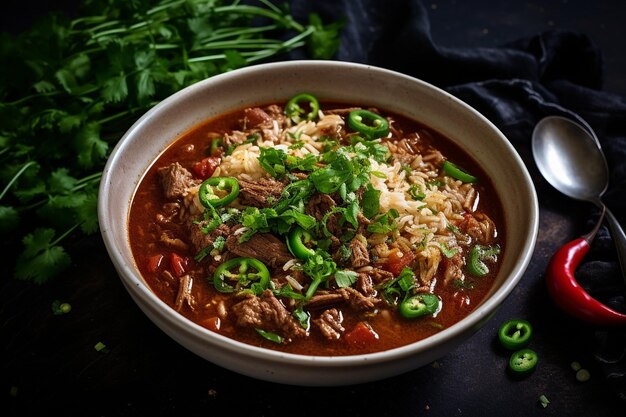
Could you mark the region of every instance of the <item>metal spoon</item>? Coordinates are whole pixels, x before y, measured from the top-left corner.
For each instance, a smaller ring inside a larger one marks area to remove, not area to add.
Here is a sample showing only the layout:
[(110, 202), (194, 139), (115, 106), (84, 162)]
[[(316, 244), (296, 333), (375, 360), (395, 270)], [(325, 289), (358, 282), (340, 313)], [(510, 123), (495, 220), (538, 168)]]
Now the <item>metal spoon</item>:
[[(584, 127), (569, 119), (557, 116), (549, 116), (539, 121), (534, 130), (532, 137), (532, 150), (535, 161), (541, 173), (552, 186), (564, 194), (574, 199), (591, 202), (601, 209), (608, 221), (617, 250), (617, 254), (624, 279), (626, 280), (626, 235), (615, 217), (606, 207), (601, 199), (608, 186), (609, 175), (608, 166), (598, 140), (589, 126)], [(546, 279), (556, 279), (547, 275)]]

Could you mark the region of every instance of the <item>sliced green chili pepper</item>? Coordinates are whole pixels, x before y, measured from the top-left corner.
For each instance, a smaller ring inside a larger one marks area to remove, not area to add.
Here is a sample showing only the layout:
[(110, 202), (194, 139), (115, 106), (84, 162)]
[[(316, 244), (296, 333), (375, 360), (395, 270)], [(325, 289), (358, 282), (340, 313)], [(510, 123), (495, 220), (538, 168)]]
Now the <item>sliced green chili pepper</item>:
[(500, 249), (499, 245), (489, 246), (475, 245), (470, 252), (467, 267), (469, 273), (475, 276), (485, 276), (490, 270), (484, 262), (485, 259), (489, 259), (496, 261), (496, 256), (500, 253)]
[(257, 283), (262, 290), (269, 286), (270, 274), (266, 266), (260, 261), (256, 259), (240, 257), (229, 260), (218, 266), (213, 276), (213, 284), (218, 291), (225, 293), (229, 293), (249, 288), (252, 284)]
[[(295, 96), (288, 101), (285, 107), (285, 114), (290, 118), (297, 123), (303, 119), (311, 121), (317, 118), (320, 107), (318, 100), (313, 95), (306, 93), (302, 93)], [(302, 106), (301, 103), (305, 104), (309, 110), (308, 114), (305, 107)]]
[(314, 250), (306, 246), (306, 243), (315, 243), (310, 233), (300, 227), (295, 227), (290, 233), (287, 240), (287, 246), (291, 253), (295, 256), (300, 259), (306, 259), (315, 254)]
[(465, 183), (474, 183), (478, 181), (478, 178), (468, 173), (461, 168), (451, 162), (447, 160), (445, 160), (442, 166), (443, 171), (448, 175)]
[(433, 294), (418, 294), (403, 300), (399, 306), (399, 313), (407, 318), (416, 318), (433, 314), (439, 309), (439, 298)]
[(506, 349), (516, 350), (520, 349), (528, 343), (532, 335), (532, 327), (530, 323), (524, 320), (513, 319), (506, 322), (499, 328), (498, 336), (501, 343)]
[(221, 152), (220, 148), (222, 145), (222, 139), (218, 137), (211, 139), (210, 151), (210, 155), (213, 156), (218, 156)]
[[(199, 198), (202, 205), (207, 208), (216, 208), (224, 206), (232, 202), (236, 198), (239, 193), (239, 184), (236, 178), (229, 177), (211, 177), (206, 180), (200, 185), (199, 192)], [(214, 188), (221, 191), (230, 190), (223, 198), (214, 193)]]
[(527, 374), (531, 372), (536, 366), (538, 362), (538, 355), (532, 350), (527, 348), (514, 352), (511, 356), (509, 362), (509, 368), (515, 375), (522, 376)]
[(389, 132), (389, 124), (387, 120), (381, 116), (370, 111), (360, 109), (362, 110), (355, 110), (350, 112), (348, 116), (348, 124), (351, 129), (366, 136), (369, 140), (380, 138), (386, 136)]

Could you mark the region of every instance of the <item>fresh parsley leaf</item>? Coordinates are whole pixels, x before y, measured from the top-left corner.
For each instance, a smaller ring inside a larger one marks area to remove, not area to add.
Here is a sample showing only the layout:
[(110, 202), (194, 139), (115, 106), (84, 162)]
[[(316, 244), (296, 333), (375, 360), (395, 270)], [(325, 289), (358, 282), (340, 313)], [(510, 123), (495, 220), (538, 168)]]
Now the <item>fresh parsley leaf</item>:
[(15, 275), (18, 279), (25, 280), (31, 280), (38, 284), (44, 284), (48, 279), (67, 267), (71, 263), (70, 258), (63, 248), (52, 241), (55, 235), (54, 229), (36, 229), (33, 233), (26, 235), (22, 241), (25, 248), (24, 252), (18, 257), (15, 271)]
[(349, 287), (356, 283), (358, 277), (358, 273), (354, 271), (346, 270), (339, 270), (335, 272), (335, 280), (338, 286), (341, 288)]

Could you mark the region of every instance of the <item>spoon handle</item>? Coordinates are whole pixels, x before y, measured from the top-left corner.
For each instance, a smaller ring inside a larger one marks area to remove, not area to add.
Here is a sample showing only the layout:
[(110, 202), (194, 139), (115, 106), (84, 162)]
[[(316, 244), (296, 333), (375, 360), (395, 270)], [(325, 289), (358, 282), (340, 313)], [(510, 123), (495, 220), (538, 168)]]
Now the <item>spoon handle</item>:
[(610, 229), (612, 237), (616, 247), (619, 263), (621, 268), (622, 276), (626, 283), (626, 235), (624, 231), (615, 217), (610, 210), (606, 207), (606, 216)]

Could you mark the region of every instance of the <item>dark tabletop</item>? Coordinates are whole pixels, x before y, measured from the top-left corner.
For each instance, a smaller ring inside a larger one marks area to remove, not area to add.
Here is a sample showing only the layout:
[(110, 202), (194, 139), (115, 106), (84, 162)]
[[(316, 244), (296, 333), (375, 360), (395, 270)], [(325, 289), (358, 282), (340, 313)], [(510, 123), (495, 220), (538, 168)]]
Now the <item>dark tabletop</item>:
[[(64, 277), (40, 287), (12, 279), (10, 271), (2, 270), (0, 338), (2, 356), (0, 415), (30, 415), (60, 413), (67, 415), (167, 415), (204, 416), (225, 413), (232, 415), (346, 416), (373, 415), (396, 416), (623, 416), (626, 405), (594, 355), (594, 338), (603, 336), (593, 328), (564, 315), (554, 307), (544, 287), (544, 270), (553, 252), (562, 244), (588, 231), (589, 204), (574, 202), (550, 190), (550, 186), (540, 178), (528, 153), (523, 156), (540, 195), (540, 227), (535, 254), (521, 281), (492, 319), (478, 332), (447, 355), (422, 368), (382, 381), (352, 386), (325, 388), (296, 387), (263, 382), (233, 373), (201, 359), (174, 342), (146, 318), (123, 288), (99, 236), (83, 238), (67, 246), (74, 262)], [(433, 40), (442, 46), (459, 47), (494, 46), (549, 29), (568, 29), (586, 33), (604, 52), (604, 90), (626, 96), (626, 57), (623, 52), (626, 10), (620, 1), (512, 1), (506, 2), (437, 0), (424, 3), (429, 15)], [(523, 318), (533, 323), (535, 331), (531, 345), (541, 360), (531, 377), (515, 381), (505, 372), (509, 354), (500, 348), (495, 337), (499, 325), (509, 318)], [(11, 29), (20, 28), (20, 3), (12, 3), (1, 23)], [(592, 373), (589, 382), (578, 382), (569, 364), (576, 360)], [(71, 303), (72, 313), (62, 316), (51, 315), (50, 304), (56, 299)], [(100, 353), (93, 348), (97, 342), (105, 343), (109, 350)], [(543, 394), (551, 401), (546, 408), (540, 406), (538, 399)], [(561, 215), (563, 207), (568, 207), (569, 216)]]

